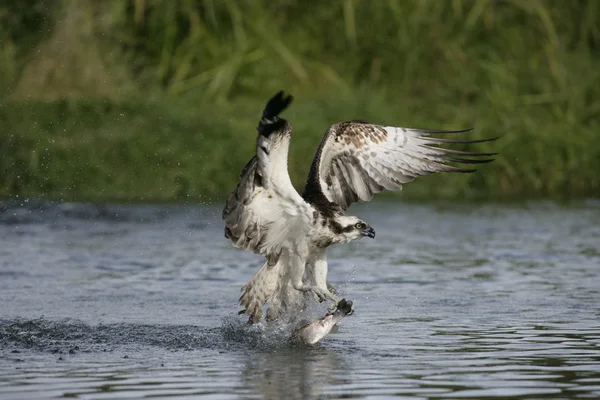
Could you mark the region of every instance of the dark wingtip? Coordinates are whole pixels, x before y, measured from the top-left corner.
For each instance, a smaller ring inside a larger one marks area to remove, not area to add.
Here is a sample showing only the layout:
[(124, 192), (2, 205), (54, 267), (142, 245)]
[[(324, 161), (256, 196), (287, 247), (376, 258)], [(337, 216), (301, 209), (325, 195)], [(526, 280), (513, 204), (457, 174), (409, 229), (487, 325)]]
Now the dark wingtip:
[(474, 130), (474, 128), (470, 127), (472, 128), (468, 128), (457, 130), (449, 130), (429, 129), (417, 129), (421, 132), (427, 134), (455, 134), (469, 132)]
[(287, 108), (294, 98), (290, 95), (285, 96), (284, 91), (280, 91), (270, 99), (264, 109), (263, 114), (263, 119), (270, 119), (277, 116)]
[(454, 157), (446, 157), (446, 160), (452, 162), (468, 164), (481, 164), (488, 163), (494, 161), (494, 159), (469, 159)]
[(497, 140), (501, 137), (497, 137), (482, 139), (468, 139), (464, 140), (460, 139), (448, 139), (433, 137), (422, 137), (419, 139), (423, 140), (438, 144), (442, 143), (463, 144), (470, 144), (488, 142)]
[(262, 135), (267, 137), (272, 133), (282, 128), (286, 122), (277, 116), (286, 109), (292, 101), (293, 97), (290, 95), (285, 96), (283, 91), (281, 91), (271, 98), (265, 107), (262, 117), (257, 128), (258, 132)]

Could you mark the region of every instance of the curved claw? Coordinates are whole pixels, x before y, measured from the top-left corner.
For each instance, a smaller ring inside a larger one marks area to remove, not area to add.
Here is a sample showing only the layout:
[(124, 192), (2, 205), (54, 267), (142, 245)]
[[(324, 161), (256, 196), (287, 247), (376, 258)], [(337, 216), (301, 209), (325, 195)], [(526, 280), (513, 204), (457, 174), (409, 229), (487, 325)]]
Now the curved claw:
[(342, 299), (338, 304), (338, 310), (346, 314), (347, 315), (351, 315), (354, 313), (354, 309), (353, 302), (350, 300)]
[(319, 302), (322, 302), (328, 300), (334, 301), (337, 305), (341, 299), (341, 298), (332, 293), (325, 289), (318, 288), (313, 286), (314, 287), (309, 287), (308, 290), (312, 291), (316, 297)]
[(327, 290), (328, 288), (329, 292), (335, 295), (339, 294), (338, 293), (334, 286), (332, 285), (328, 282), (326, 282)]
[(313, 289), (312, 291), (316, 299), (319, 303), (321, 303), (327, 300), (327, 295), (325, 292), (318, 289)]
[(326, 288), (324, 289), (316, 286), (312, 286), (302, 284), (294, 285), (295, 289), (305, 292), (312, 292), (320, 303), (329, 299), (335, 303), (334, 307), (337, 307), (337, 305), (342, 299), (336, 295), (332, 293)]

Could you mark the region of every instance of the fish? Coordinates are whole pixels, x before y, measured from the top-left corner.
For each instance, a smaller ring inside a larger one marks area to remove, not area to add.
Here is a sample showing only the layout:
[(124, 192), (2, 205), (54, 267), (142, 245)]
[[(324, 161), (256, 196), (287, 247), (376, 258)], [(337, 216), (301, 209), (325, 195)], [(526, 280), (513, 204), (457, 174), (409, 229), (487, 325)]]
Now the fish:
[(308, 345), (312, 346), (319, 342), (338, 326), (340, 321), (345, 317), (354, 313), (353, 301), (342, 299), (337, 305), (335, 309), (327, 313), (324, 317), (315, 320), (311, 322), (307, 321), (300, 321), (296, 326), (292, 335), (292, 342), (294, 343)]

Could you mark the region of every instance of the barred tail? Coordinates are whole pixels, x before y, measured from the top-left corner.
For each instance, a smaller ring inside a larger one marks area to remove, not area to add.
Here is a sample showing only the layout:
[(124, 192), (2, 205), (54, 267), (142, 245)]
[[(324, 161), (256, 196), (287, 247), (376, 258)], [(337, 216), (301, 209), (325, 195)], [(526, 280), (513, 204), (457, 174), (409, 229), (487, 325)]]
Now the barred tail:
[(243, 293), (239, 300), (241, 305), (246, 308), (240, 314), (246, 313), (251, 319), (253, 323), (260, 321), (264, 304), (272, 298), (277, 288), (278, 284), (280, 266), (280, 262), (270, 265), (268, 260), (259, 271), (254, 276), (242, 289)]

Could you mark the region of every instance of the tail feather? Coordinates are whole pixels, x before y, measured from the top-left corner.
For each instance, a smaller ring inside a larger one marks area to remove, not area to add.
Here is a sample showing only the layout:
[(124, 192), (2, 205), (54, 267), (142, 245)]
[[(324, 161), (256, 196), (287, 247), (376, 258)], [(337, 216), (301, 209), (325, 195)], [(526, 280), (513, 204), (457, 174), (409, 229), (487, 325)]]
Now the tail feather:
[(272, 298), (277, 288), (279, 279), (279, 263), (272, 265), (267, 261), (259, 271), (254, 276), (242, 289), (243, 293), (239, 300), (241, 305), (246, 309), (240, 312), (248, 315), (254, 324), (262, 319), (262, 309), (265, 303)]
[(285, 96), (283, 91), (281, 91), (271, 98), (265, 107), (262, 117), (257, 128), (260, 135), (267, 137), (273, 132), (279, 130), (285, 125), (286, 121), (277, 116), (287, 108), (293, 99), (291, 95)]

